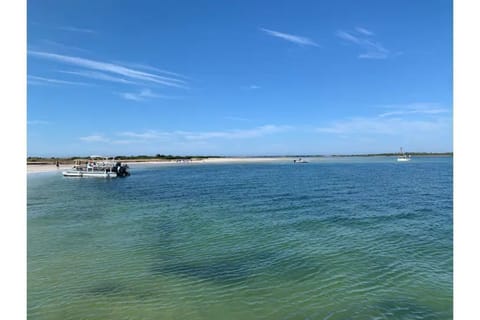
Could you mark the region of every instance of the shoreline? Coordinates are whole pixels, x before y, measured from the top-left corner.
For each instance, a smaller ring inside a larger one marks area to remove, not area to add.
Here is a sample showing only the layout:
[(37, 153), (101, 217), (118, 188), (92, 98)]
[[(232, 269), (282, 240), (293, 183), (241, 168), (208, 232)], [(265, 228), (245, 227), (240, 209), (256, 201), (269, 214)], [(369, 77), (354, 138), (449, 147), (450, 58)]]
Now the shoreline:
[(72, 168), (72, 165), (61, 165), (57, 168), (54, 164), (34, 164), (36, 165), (27, 164), (27, 174), (41, 173), (50, 172), (54, 172), (58, 171), (59, 172)]
[[(288, 157), (237, 157), (239, 158), (232, 157), (227, 158), (211, 158), (186, 161), (168, 160), (160, 160), (156, 161), (154, 160), (140, 161), (130, 160), (120, 161), (123, 163), (133, 167), (140, 165), (172, 165), (195, 164), (206, 164), (213, 163), (211, 164), (244, 163), (284, 161), (293, 159)], [(58, 168), (53, 164), (45, 163), (27, 164), (27, 174), (43, 173), (48, 172), (60, 172), (66, 170), (71, 169), (73, 164), (61, 164)]]
[[(301, 157), (280, 156), (278, 157), (230, 157), (208, 158), (185, 160), (180, 159), (176, 160), (147, 159), (143, 160), (119, 160), (123, 163), (133, 167), (144, 165), (175, 165), (198, 164), (231, 164), (254, 163), (260, 163), (284, 161), (292, 161)], [(27, 174), (30, 174), (61, 171), (72, 169), (73, 163), (67, 164), (62, 164), (57, 168), (55, 164), (46, 162), (42, 163), (27, 163)], [(327, 159), (350, 158), (354, 158), (351, 156), (310, 157), (304, 155), (304, 159)], [(380, 157), (395, 157), (393, 156), (377, 156)], [(437, 155), (434, 157), (441, 157), (444, 155)], [(415, 156), (420, 158), (426, 156)]]

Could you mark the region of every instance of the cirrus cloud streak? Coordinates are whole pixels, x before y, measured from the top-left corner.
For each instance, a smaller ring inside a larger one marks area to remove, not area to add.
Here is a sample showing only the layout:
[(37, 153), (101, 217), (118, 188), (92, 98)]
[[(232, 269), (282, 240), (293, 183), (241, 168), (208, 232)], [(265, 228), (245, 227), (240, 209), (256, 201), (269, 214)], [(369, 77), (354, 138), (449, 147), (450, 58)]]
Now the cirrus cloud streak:
[(97, 134), (93, 134), (88, 136), (80, 137), (80, 140), (87, 142), (111, 142), (116, 143), (130, 141), (131, 143), (146, 142), (150, 142), (158, 140), (168, 140), (173, 141), (177, 140), (190, 141), (203, 141), (219, 139), (225, 140), (246, 139), (256, 138), (283, 132), (284, 132), (293, 128), (289, 126), (266, 125), (248, 129), (239, 129), (220, 131), (183, 131), (179, 130), (175, 131), (165, 131), (149, 130), (142, 132), (125, 131), (116, 133), (112, 138), (108, 138), (103, 135)]
[(267, 34), (287, 41), (301, 45), (307, 45), (314, 46), (318, 47), (319, 45), (312, 40), (306, 37), (295, 35), (285, 33), (267, 29), (263, 28), (259, 28), (261, 30)]
[[(126, 67), (122, 65), (88, 59), (80, 57), (70, 56), (47, 52), (37, 51), (28, 51), (28, 54), (40, 58), (51, 60), (57, 62), (93, 70), (110, 73), (112, 75), (121, 76), (125, 77), (130, 81), (141, 81), (146, 83), (163, 85), (165, 86), (181, 88), (188, 88), (185, 80), (172, 77), (168, 77), (144, 71), (142, 71)], [(98, 77), (98, 74), (95, 75), (89, 74), (93, 77)], [(83, 76), (88, 76), (88, 73), (84, 73)]]

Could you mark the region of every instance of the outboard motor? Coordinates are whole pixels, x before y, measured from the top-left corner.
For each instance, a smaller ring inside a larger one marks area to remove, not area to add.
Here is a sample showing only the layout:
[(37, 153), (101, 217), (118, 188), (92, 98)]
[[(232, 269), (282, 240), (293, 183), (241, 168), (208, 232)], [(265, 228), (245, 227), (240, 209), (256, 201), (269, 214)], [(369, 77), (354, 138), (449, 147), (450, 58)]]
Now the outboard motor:
[(112, 172), (113, 172), (117, 173), (117, 177), (125, 177), (130, 175), (130, 173), (126, 170), (129, 168), (127, 164), (122, 165), (121, 162), (117, 162), (114, 164), (116, 165), (111, 168)]
[(118, 162), (116, 167), (115, 167), (117, 171), (117, 176), (122, 177), (128, 176), (131, 174), (126, 170), (128, 169), (128, 165), (122, 165), (119, 163)]

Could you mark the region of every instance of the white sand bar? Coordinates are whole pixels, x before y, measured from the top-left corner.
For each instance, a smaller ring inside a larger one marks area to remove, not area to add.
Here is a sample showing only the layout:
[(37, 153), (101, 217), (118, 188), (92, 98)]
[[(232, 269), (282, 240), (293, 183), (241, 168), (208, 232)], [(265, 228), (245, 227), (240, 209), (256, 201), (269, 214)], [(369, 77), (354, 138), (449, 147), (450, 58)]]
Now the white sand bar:
[[(142, 165), (158, 165), (167, 164), (171, 165), (173, 164), (196, 163), (206, 163), (204, 164), (213, 163), (217, 164), (238, 163), (257, 163), (266, 162), (287, 161), (291, 161), (292, 158), (286, 157), (227, 157), (223, 158), (216, 158), (194, 159), (190, 161), (164, 160), (154, 161), (156, 160), (142, 161), (130, 161), (126, 160), (121, 162), (127, 164), (131, 166)], [(52, 164), (27, 164), (27, 173), (29, 174), (33, 173), (62, 171), (67, 170), (72, 168), (72, 165), (67, 165), (61, 164), (58, 168)]]

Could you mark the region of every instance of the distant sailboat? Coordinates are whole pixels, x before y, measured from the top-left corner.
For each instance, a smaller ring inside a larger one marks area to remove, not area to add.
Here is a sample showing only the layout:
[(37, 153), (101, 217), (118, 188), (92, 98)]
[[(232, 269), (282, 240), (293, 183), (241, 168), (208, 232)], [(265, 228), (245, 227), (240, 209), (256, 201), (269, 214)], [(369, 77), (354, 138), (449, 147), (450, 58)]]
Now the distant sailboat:
[(301, 158), (293, 160), (294, 163), (307, 163), (309, 162)]
[(400, 148), (400, 155), (397, 159), (397, 161), (402, 161), (400, 162), (409, 161), (411, 160), (411, 156), (404, 153), (402, 148)]

